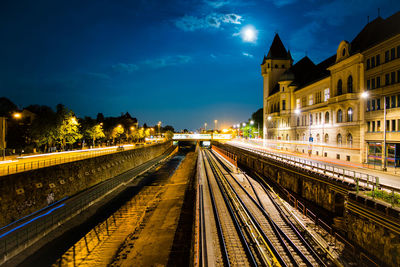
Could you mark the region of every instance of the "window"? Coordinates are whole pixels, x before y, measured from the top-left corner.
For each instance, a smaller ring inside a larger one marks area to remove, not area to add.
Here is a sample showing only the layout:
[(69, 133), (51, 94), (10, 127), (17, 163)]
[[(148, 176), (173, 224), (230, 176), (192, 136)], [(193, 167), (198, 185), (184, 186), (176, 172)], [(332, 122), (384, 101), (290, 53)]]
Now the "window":
[(324, 89), (324, 102), (326, 102), (330, 97), (330, 93), (329, 88), (325, 88), (327, 89)]
[(275, 68), (278, 68), (278, 66), (279, 65), (275, 64)]
[(374, 111), (375, 109), (375, 99), (372, 99), (371, 102), (371, 110)]
[(392, 48), (391, 51), (391, 60), (394, 60), (395, 58), (395, 48)]
[(389, 74), (385, 74), (385, 86), (389, 85), (389, 82), (390, 78)]
[(371, 132), (375, 132), (375, 121), (372, 121), (372, 125)]
[(390, 101), (389, 97), (385, 97), (385, 101), (386, 109), (389, 109), (390, 108), (390, 104), (389, 101)]
[(319, 144), (320, 140), (320, 134), (317, 134), (316, 137), (317, 140), (316, 140)]
[(300, 124), (300, 119), (301, 118), (297, 117), (297, 126), (301, 125)]
[(386, 120), (386, 130), (389, 131), (390, 131), (390, 120)]
[(371, 81), (371, 85), (372, 89), (375, 89), (376, 88), (375, 83), (375, 79), (374, 77)]
[(321, 103), (321, 91), (319, 91), (315, 93), (315, 104)]
[(389, 51), (385, 51), (385, 62), (388, 62), (389, 60)]
[(301, 102), (299, 101), (302, 101), (298, 98), (297, 100), (296, 98), (296, 107), (297, 109), (301, 108)]
[(348, 146), (352, 146), (353, 142), (353, 138), (351, 134), (349, 133), (347, 136), (347, 144)]
[(370, 111), (371, 104), (370, 100), (367, 100), (367, 111)]
[(367, 90), (370, 90), (371, 88), (370, 80), (367, 80)]
[(391, 72), (391, 84), (394, 84), (395, 82), (395, 72)]
[(374, 68), (375, 66), (375, 59), (373, 56), (371, 59), (371, 68)]
[(343, 116), (342, 111), (340, 108), (337, 112), (337, 122), (340, 123), (343, 121)]
[(339, 133), (337, 136), (337, 144), (340, 145), (342, 144), (342, 135)]
[(313, 105), (313, 95), (311, 95), (313, 94), (309, 95), (309, 104), (310, 106)]
[(400, 119), (397, 119), (397, 131), (400, 131)]
[(367, 71), (369, 68), (370, 70), (370, 59), (367, 59), (366, 66)]
[(400, 70), (398, 70), (397, 73), (397, 82), (400, 83)]
[(377, 77), (376, 78), (376, 88), (380, 88), (381, 87), (381, 83), (380, 76), (379, 76)]
[(326, 112), (325, 115), (325, 123), (329, 123), (329, 112)]
[(397, 107), (400, 107), (400, 95), (397, 95)]
[(353, 91), (353, 79), (351, 75), (348, 77), (347, 84), (347, 91), (348, 93), (352, 93)]
[(396, 106), (396, 97), (397, 96), (393, 95), (391, 97), (391, 108), (395, 108)]
[(337, 85), (337, 93), (338, 97), (340, 95), (342, 95), (342, 81), (343, 80), (339, 79)]
[(347, 122), (352, 122), (353, 120), (353, 112), (352, 108), (348, 108), (347, 113)]
[(283, 66), (282, 64), (282, 68), (285, 68), (284, 64)]
[(302, 99), (302, 107), (305, 107), (306, 105), (306, 96), (303, 96)]
[(381, 130), (381, 122), (378, 120), (376, 124), (377, 128), (377, 132), (380, 132)]
[(398, 46), (397, 47), (397, 58), (400, 58), (400, 45)]
[(282, 100), (282, 110), (286, 110), (286, 101), (284, 100)]
[(376, 109), (379, 110), (381, 109), (381, 105), (380, 102), (381, 104), (381, 99), (379, 98), (377, 99), (376, 100)]
[(324, 141), (326, 143), (330, 142), (329, 141), (329, 135), (327, 134), (325, 134)]
[(313, 123), (313, 116), (310, 112), (309, 116), (309, 120), (311, 126)]
[(394, 131), (392, 132), (396, 131), (396, 120), (392, 120), (392, 121), (391, 125), (392, 123), (391, 127), (392, 125), (391, 131)]
[(345, 56), (346, 54), (346, 48), (343, 48), (342, 52), (342, 56)]
[(380, 55), (378, 55), (380, 54), (376, 55), (376, 66), (379, 66), (380, 64)]
[(371, 132), (370, 131), (371, 122), (369, 120), (367, 123), (367, 132)]

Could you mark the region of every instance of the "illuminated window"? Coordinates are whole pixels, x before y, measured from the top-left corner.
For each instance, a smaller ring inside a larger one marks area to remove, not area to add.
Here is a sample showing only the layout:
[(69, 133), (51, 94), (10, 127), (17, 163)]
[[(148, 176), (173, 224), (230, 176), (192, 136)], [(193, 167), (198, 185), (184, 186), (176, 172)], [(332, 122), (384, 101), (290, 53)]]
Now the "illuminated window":
[(348, 108), (347, 113), (347, 120), (348, 122), (352, 122), (353, 120), (353, 112), (352, 108)]
[(324, 102), (326, 102), (330, 97), (330, 93), (329, 88), (326, 88), (324, 91)]
[(299, 109), (301, 108), (301, 101), (299, 97), (297, 100), (296, 98), (296, 108)]
[(329, 135), (327, 134), (325, 134), (324, 142), (327, 143), (329, 142)]
[(286, 110), (286, 101), (284, 100), (282, 100), (282, 110)]
[(337, 136), (337, 144), (340, 145), (342, 144), (342, 135), (339, 133)]
[(313, 95), (309, 95), (309, 105), (313, 105)]
[(353, 142), (353, 138), (351, 134), (349, 133), (347, 136), (347, 144), (348, 146), (352, 146)]

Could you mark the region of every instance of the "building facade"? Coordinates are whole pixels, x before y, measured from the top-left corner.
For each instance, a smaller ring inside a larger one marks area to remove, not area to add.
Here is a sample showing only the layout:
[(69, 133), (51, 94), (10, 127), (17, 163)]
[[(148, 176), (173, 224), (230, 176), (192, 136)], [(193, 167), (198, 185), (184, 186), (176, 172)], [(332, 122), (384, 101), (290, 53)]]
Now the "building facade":
[[(314, 64), (307, 56), (295, 63), (277, 33), (272, 43), (268, 53), (264, 58), (261, 67), (264, 95), (264, 137), (266, 144), (275, 148), (342, 160), (379, 165), (386, 164), (390, 166), (400, 166), (400, 12), (385, 19), (379, 17), (365, 26), (352, 42), (341, 41), (335, 54), (318, 64)], [(384, 155), (385, 144), (387, 153)]]

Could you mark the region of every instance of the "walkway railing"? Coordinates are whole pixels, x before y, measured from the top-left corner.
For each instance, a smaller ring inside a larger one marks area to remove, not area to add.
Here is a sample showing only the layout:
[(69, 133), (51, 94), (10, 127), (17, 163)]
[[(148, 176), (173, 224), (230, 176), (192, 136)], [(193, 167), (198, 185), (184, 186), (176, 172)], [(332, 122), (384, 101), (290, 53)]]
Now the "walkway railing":
[(365, 173), (355, 171), (342, 168), (329, 164), (314, 161), (294, 156), (271, 152), (265, 150), (261, 148), (250, 147), (230, 142), (229, 144), (254, 153), (298, 167), (308, 170), (317, 174), (321, 174), (350, 183), (354, 184), (356, 192), (358, 193), (360, 189), (368, 191), (372, 191), (372, 197), (375, 198), (374, 194), (375, 190), (384, 190), (390, 192), (393, 196), (392, 205), (394, 200), (394, 193), (400, 193), (400, 188), (397, 188), (379, 183), (379, 177)]
[[(0, 163), (0, 176), (2, 176), (32, 170), (50, 166), (66, 163), (104, 155), (118, 152), (122, 151), (117, 147), (111, 148), (105, 148), (101, 150), (89, 151), (83, 151), (77, 150), (64, 153), (72, 154), (76, 153), (76, 155), (60, 156), (55, 153), (41, 154), (45, 157), (54, 157), (45, 159), (28, 161), (29, 162), (18, 163), (10, 162), (4, 163), (4, 167)], [(135, 148), (135, 145), (130, 145), (127, 149), (127, 147), (123, 148), (126, 150)], [(21, 159), (24, 160), (24, 158)]]

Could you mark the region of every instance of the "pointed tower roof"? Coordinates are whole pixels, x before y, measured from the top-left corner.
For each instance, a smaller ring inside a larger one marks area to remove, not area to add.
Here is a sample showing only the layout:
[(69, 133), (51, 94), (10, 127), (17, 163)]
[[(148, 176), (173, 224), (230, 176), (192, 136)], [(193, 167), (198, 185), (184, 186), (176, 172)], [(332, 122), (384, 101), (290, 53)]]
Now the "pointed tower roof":
[(276, 34), (268, 52), (267, 59), (289, 59), (289, 55), (278, 34)]

